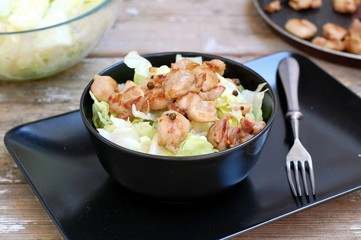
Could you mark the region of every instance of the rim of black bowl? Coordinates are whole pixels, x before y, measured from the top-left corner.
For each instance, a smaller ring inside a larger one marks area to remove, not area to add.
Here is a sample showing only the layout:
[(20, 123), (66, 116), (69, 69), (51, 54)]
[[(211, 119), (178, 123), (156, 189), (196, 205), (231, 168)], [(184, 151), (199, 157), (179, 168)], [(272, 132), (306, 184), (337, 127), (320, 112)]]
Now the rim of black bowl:
[[(261, 76), (256, 72), (243, 64), (239, 62), (220, 56), (204, 53), (194, 52), (179, 51), (175, 52), (162, 52), (147, 54), (140, 55), (145, 58), (152, 57), (160, 57), (168, 55), (172, 55), (176, 56), (176, 54), (195, 56), (200, 56), (208, 58), (216, 58), (223, 61), (238, 65), (243, 68), (250, 72), (267, 83), (268, 90), (272, 98), (274, 108), (266, 123), (266, 125), (259, 133), (243, 143), (232, 148), (212, 153), (198, 155), (184, 156), (170, 156), (158, 155), (140, 152), (121, 146), (107, 139), (99, 134), (99, 133), (89, 121), (85, 115), (83, 105), (85, 97), (89, 97), (89, 90), (92, 83), (93, 79), (87, 84), (81, 96), (80, 105), (80, 111), (82, 119), (86, 126), (92, 133), (96, 137), (100, 140), (119, 150), (128, 152), (128, 153), (137, 155), (148, 158), (158, 159), (172, 161), (182, 161), (180, 162), (189, 161), (195, 161), (200, 160), (204, 161), (208, 159), (210, 162), (213, 158), (209, 156), (216, 156), (223, 155), (229, 152), (236, 151), (246, 145), (254, 141), (262, 135), (271, 128), (271, 124), (274, 120), (277, 107), (277, 103), (275, 99), (275, 95), (269, 83)], [(124, 64), (124, 58), (122, 60), (106, 68), (98, 73), (100, 75), (117, 66)]]
[(108, 4), (112, 1), (119, 1), (117, 0), (103, 0), (103, 1), (94, 7), (87, 11), (75, 17), (62, 22), (61, 22), (47, 26), (33, 29), (19, 31), (7, 32), (0, 32), (0, 35), (12, 35), (24, 33), (29, 33), (33, 32), (42, 31), (57, 27), (63, 25), (65, 25), (69, 23), (74, 22), (85, 17), (90, 15), (95, 12), (99, 10)]

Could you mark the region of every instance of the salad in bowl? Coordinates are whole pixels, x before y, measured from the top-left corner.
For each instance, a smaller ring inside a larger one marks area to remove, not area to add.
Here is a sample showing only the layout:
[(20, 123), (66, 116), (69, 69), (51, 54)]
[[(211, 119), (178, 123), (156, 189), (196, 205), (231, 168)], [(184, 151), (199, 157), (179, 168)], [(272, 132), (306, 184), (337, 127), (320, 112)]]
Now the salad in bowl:
[(91, 140), (97, 157), (102, 166), (112, 179), (136, 193), (163, 201), (177, 202), (192, 201), (219, 193), (235, 185), (245, 179), (258, 160), (269, 134), (276, 111), (276, 102), (274, 93), (264, 78), (241, 63), (219, 56), (204, 53), (186, 52), (170, 52), (154, 53), (140, 56), (137, 52), (133, 51), (120, 61), (96, 74), (84, 89), (80, 101), (80, 111), (82, 120)]
[(228, 78), (224, 76), (227, 66), (222, 60), (214, 59), (203, 61), (202, 57), (184, 57), (180, 54), (176, 55), (174, 62), (169, 65), (154, 66), (145, 58), (139, 55), (136, 51), (132, 51), (124, 58), (124, 62), (128, 68), (135, 70), (133, 79), (120, 84), (110, 76), (95, 75), (89, 93), (94, 102), (92, 108), (93, 113), (92, 120), (98, 132), (105, 138), (121, 146), (132, 150), (150, 154), (172, 156), (184, 156), (208, 154), (232, 148), (247, 141), (259, 133), (267, 125), (263, 118), (262, 105), (264, 94), (268, 89), (265, 83), (260, 83), (255, 90), (248, 90), (241, 85), (242, 79), (234, 78)]

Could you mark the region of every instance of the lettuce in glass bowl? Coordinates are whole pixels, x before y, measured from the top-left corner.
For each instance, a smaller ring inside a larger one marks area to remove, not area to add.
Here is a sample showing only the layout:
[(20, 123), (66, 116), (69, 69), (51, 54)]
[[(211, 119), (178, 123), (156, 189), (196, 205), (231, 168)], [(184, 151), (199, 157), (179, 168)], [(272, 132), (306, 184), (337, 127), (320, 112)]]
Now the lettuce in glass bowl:
[(67, 1), (57, 0), (36, 0), (32, 1), (24, 0), (3, 0), (0, 7), (0, 80), (15, 81), (33, 80), (48, 77), (57, 73), (61, 72), (79, 62), (91, 52), (114, 22), (119, 2), (118, 0), (71, 0)]

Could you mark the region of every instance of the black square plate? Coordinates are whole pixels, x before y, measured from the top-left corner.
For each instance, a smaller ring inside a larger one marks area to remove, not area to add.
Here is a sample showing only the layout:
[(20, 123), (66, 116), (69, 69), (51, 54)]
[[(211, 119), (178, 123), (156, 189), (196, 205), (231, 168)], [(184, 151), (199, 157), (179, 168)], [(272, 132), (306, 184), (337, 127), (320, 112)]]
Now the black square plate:
[[(133, 194), (110, 179), (98, 161), (78, 111), (68, 113), (19, 126), (7, 132), (5, 139), (6, 146), (36, 194), (65, 238), (70, 239), (217, 239), (230, 237), (360, 188), (361, 184), (361, 127), (361, 99), (309, 60), (301, 55), (285, 52), (280, 52), (245, 64), (266, 78), (278, 96), (279, 106), (274, 125), (260, 159), (248, 178), (227, 192), (195, 203), (181, 204), (171, 204), (158, 202)], [(299, 62), (301, 70), (299, 94), (301, 107), (304, 116), (300, 123), (300, 139), (313, 157), (316, 182), (316, 197), (297, 199), (293, 197), (287, 181), (285, 170), (285, 157), (293, 141), (290, 127), (284, 118), (284, 102), (282, 90), (278, 86), (277, 67), (281, 59), (292, 54)]]

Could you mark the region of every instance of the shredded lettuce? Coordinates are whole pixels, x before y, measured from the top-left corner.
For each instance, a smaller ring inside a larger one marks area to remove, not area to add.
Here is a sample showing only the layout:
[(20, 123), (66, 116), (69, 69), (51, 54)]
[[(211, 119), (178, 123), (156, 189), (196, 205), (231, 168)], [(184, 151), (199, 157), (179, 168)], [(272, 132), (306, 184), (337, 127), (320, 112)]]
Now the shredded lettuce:
[(176, 155), (181, 156), (201, 155), (215, 152), (215, 150), (210, 142), (208, 142), (206, 137), (204, 136), (200, 136), (189, 133), (186, 138), (182, 143), (180, 146), (178, 151), (177, 151)]
[(263, 120), (262, 105), (263, 100), (265, 91), (267, 91), (267, 89), (263, 91), (262, 90), (266, 84), (267, 83), (262, 83), (264, 84), (259, 84), (256, 90), (255, 91), (251, 91), (246, 89), (241, 92), (243, 93), (241, 93), (244, 99), (246, 99), (247, 103), (251, 104), (252, 108), (252, 112), (253, 116), (256, 121), (261, 121)]
[[(236, 126), (240, 121), (243, 116), (242, 117), (242, 112), (239, 110), (234, 110), (231, 106), (236, 106), (243, 103), (247, 103), (246, 99), (244, 99), (242, 95), (239, 87), (229, 80), (226, 79), (219, 74), (217, 75), (220, 80), (220, 84), (222, 85), (226, 88), (222, 95), (218, 98), (217, 99), (217, 103), (216, 107), (217, 113), (217, 117), (220, 118), (225, 114), (230, 114), (232, 118), (230, 120), (231, 126)], [(232, 93), (237, 90), (237, 96), (236, 96)]]
[(147, 138), (152, 139), (156, 133), (158, 131), (153, 127), (150, 122), (135, 122), (137, 123), (133, 123), (134, 127), (136, 128), (137, 132), (140, 137), (149, 137)]
[(46, 16), (51, 3), (47, 0), (35, 0), (31, 1), (23, 0), (12, 0), (11, 2), (5, 1), (5, 4), (1, 3), (2, 9), (4, 6), (4, 12), (6, 12), (7, 16), (4, 20), (4, 24), (6, 24), (8, 28), (8, 31), (19, 31), (33, 29), (39, 27), (42, 23), (44, 16)]
[(3, 25), (6, 25), (6, 32), (29, 30), (48, 26), (59, 23), (80, 15), (102, 2), (104, 0), (88, 0), (84, 1), (74, 0), (30, 0), (1, 0), (0, 11), (0, 20)]
[[(216, 108), (217, 110), (217, 114), (219, 118), (226, 113), (231, 114), (232, 118), (231, 125), (236, 125), (240, 121), (243, 116), (241, 111), (232, 110), (231, 106), (240, 105), (238, 104), (247, 103), (252, 106), (251, 111), (247, 113), (245, 117), (253, 119), (257, 121), (263, 121), (262, 104), (265, 90), (263, 91), (261, 90), (265, 87), (266, 83), (259, 84), (259, 85), (255, 91), (244, 89), (242, 85), (237, 86), (232, 82), (219, 75), (217, 76), (220, 80), (220, 84), (226, 87), (226, 89), (223, 93), (217, 100), (217, 104)], [(232, 93), (237, 90), (237, 97)]]
[(137, 84), (141, 84), (148, 76), (153, 75), (159, 75), (166, 74), (170, 72), (170, 68), (168, 66), (164, 65), (163, 65), (157, 68), (156, 67), (152, 67), (152, 64), (145, 58), (141, 56), (135, 51), (131, 51), (125, 56), (124, 61), (124, 62), (129, 68), (134, 69), (134, 76), (133, 81)]
[(151, 120), (155, 121), (157, 119), (156, 116), (155, 116), (151, 113), (150, 112), (146, 114), (142, 112), (137, 110), (135, 104), (133, 104), (132, 107), (132, 113), (134, 116), (135, 117), (140, 118), (146, 120)]
[(177, 54), (176, 56), (176, 60), (175, 60), (176, 62), (183, 59), (187, 59), (197, 63), (200, 64), (202, 64), (203, 61), (201, 56), (193, 57), (185, 57), (180, 54)]
[(223, 94), (223, 95), (234, 96), (233, 93), (233, 91), (237, 91), (238, 95), (237, 98), (241, 99), (236, 101), (240, 101), (245, 102), (241, 97), (240, 95), (242, 87), (241, 88), (236, 85), (236, 84), (229, 80), (228, 80), (219, 74), (217, 72), (217, 76), (220, 81), (220, 83), (218, 83), (226, 88)]
[(113, 125), (102, 128), (97, 129), (102, 136), (111, 141), (121, 146), (137, 151), (148, 153), (151, 147), (152, 141), (156, 133), (156, 129), (148, 122), (139, 122), (133, 123), (127, 120), (120, 119), (110, 115), (110, 119)]
[(194, 134), (203, 135), (201, 136), (206, 136), (208, 132), (210, 127), (212, 126), (213, 122), (207, 122), (201, 123), (193, 121), (191, 121), (191, 128), (190, 132)]
[(148, 153), (150, 149), (152, 141), (152, 138), (150, 138), (146, 136), (141, 136), (143, 137), (139, 137), (140, 148), (140, 152)]
[(113, 123), (110, 118), (109, 108), (109, 104), (103, 101), (99, 102), (91, 91), (89, 91), (89, 93), (94, 102), (92, 106), (93, 117), (92, 120), (96, 128), (102, 128), (108, 125), (112, 125)]
[(158, 68), (154, 67), (151, 68), (150, 75), (164, 75), (170, 72), (171, 70), (167, 65), (163, 65), (159, 67)]
[(135, 51), (131, 51), (125, 56), (124, 61), (124, 62), (129, 68), (134, 69), (135, 73), (134, 77), (134, 81), (136, 84), (140, 84), (143, 80), (149, 76), (149, 70), (152, 66), (152, 65), (148, 60), (141, 56)]
[[(0, 38), (0, 52), (2, 57), (0, 59), (0, 78), (11, 80), (29, 80), (49, 76), (63, 70), (72, 65), (85, 56), (94, 45), (103, 33), (113, 18), (111, 14), (103, 14), (101, 20), (98, 16), (101, 12), (87, 17), (87, 21), (78, 21), (74, 23), (59, 26), (40, 31), (31, 32), (24, 34), (17, 34), (5, 35)], [(80, 15), (100, 4), (103, 0), (31, 0), (1, 0), (0, 9), (0, 32), (12, 32), (23, 31), (42, 28), (63, 22)]]
[(111, 130), (104, 129), (99, 128), (97, 129), (102, 136), (115, 143), (123, 147), (131, 149), (136, 151), (140, 151), (142, 150), (141, 145), (139, 139), (140, 138), (138, 134), (137, 130), (133, 124), (128, 120), (128, 121), (111, 116), (111, 120), (113, 123), (115, 127)]
[(171, 156), (175, 154), (173, 153), (165, 148), (165, 147), (159, 145), (158, 142), (158, 134), (156, 133), (153, 138), (151, 144), (148, 154), (160, 155)]

